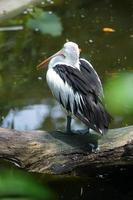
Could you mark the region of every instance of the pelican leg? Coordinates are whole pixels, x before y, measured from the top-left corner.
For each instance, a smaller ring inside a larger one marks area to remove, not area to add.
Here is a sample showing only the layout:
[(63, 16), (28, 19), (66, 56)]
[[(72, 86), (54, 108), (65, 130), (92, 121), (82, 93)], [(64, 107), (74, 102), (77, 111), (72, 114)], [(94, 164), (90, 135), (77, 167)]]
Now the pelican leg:
[(71, 121), (72, 119), (70, 115), (67, 116), (67, 121), (66, 132), (68, 133), (72, 133), (71, 128)]
[(70, 134), (74, 134), (85, 135), (89, 133), (90, 133), (90, 129), (88, 128), (81, 130), (73, 130), (71, 129), (71, 125), (72, 117), (69, 115), (67, 115), (67, 120), (66, 133)]

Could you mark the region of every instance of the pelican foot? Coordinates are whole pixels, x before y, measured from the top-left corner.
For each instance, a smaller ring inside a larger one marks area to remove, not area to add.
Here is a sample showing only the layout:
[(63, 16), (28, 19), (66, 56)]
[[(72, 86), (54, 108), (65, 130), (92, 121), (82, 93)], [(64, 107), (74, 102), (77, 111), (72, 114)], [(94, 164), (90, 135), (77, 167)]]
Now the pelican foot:
[(95, 144), (89, 143), (89, 149), (90, 149), (92, 153), (98, 153), (100, 151), (100, 147), (99, 146)]
[(84, 135), (90, 134), (89, 128), (85, 128), (87, 129), (75, 130), (74, 132), (75, 134)]
[(74, 135), (72, 134), (82, 135), (86, 135), (90, 133), (89, 128), (85, 128), (87, 129), (75, 130), (66, 130), (66, 133), (69, 134)]

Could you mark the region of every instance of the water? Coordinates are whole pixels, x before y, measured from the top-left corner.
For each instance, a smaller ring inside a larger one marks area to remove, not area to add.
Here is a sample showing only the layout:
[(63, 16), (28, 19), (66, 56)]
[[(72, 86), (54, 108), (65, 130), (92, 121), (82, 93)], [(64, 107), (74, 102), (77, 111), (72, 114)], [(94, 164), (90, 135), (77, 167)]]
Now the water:
[[(97, 1), (90, 0), (76, 1), (64, 1), (47, 1), (43, 1), (36, 6), (26, 9), (23, 13), (17, 14), (14, 18), (10, 18), (5, 20), (1, 20), (0, 25), (0, 112), (0, 126), (8, 128), (14, 128), (18, 130), (31, 130), (35, 129), (52, 130), (59, 129), (64, 130), (65, 122), (65, 113), (53, 98), (45, 80), (46, 70), (37, 72), (36, 67), (40, 61), (58, 51), (67, 40), (77, 42), (82, 50), (82, 56), (90, 61), (95, 68), (101, 78), (103, 85), (107, 79), (115, 75), (120, 72), (133, 71), (132, 57), (133, 47), (133, 4), (132, 0), (122, 1), (109, 0)], [(126, 169), (124, 175), (119, 168), (119, 175), (116, 180), (121, 179), (118, 185), (112, 181), (112, 177), (117, 174), (116, 171), (106, 179), (99, 178), (94, 180), (93, 189), (89, 189), (91, 198), (97, 189), (102, 192), (100, 194), (102, 199), (108, 195), (104, 190), (110, 191), (112, 199), (131, 199), (132, 193), (126, 198), (126, 189), (123, 197), (122, 189), (127, 186), (119, 184), (121, 181), (125, 182), (125, 176), (129, 178), (129, 174), (132, 170)], [(89, 186), (89, 180), (85, 181), (70, 182), (76, 186), (72, 192), (65, 179), (65, 190), (61, 189), (62, 182), (57, 181), (54, 187), (60, 194), (60, 199), (65, 199), (67, 191), (70, 199), (84, 199), (85, 192)], [(124, 126), (132, 124), (133, 115), (124, 115), (118, 116), (116, 115), (111, 125), (112, 128)], [(74, 128), (78, 128), (83, 125), (77, 121), (72, 123)], [(109, 28), (116, 31), (112, 32), (104, 32), (102, 28)], [(99, 180), (102, 180), (102, 188)], [(119, 189), (115, 188), (116, 184)], [(113, 194), (114, 188), (116, 192)]]
[[(36, 65), (45, 58), (59, 50), (67, 39), (78, 43), (82, 51), (82, 57), (84, 57), (90, 61), (97, 71), (104, 85), (106, 80), (121, 71), (128, 71), (132, 70), (133, 27), (132, 28), (133, 16), (132, 1), (128, 1), (121, 3), (121, 1), (110, 1), (104, 1), (72, 1), (67, 1), (55, 3), (39, 3), (37, 7), (33, 7), (24, 11), (23, 13), (11, 19), (10, 18), (0, 22), (2, 28), (0, 32), (0, 124), (4, 127), (12, 127), (19, 130), (46, 129), (44, 130), (64, 129), (65, 123), (65, 114), (57, 104), (51, 94), (46, 83), (45, 78), (46, 70), (38, 72), (36, 69)], [(118, 127), (132, 124), (132, 116), (126, 116), (114, 116), (114, 121), (110, 127)], [(115, 30), (115, 32), (104, 32), (103, 28), (109, 27)], [(79, 122), (73, 122), (73, 127), (80, 127)], [(56, 111), (57, 115), (52, 114)], [(43, 27), (42, 29), (38, 27)]]

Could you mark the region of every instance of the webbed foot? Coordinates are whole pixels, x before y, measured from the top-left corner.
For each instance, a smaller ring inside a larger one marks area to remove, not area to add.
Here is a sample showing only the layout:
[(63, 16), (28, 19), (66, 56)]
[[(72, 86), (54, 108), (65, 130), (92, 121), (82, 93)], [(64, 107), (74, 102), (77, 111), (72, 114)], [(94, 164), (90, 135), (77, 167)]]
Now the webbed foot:
[(92, 153), (98, 153), (100, 150), (99, 146), (92, 143), (89, 143), (89, 147)]
[(73, 134), (82, 135), (86, 135), (90, 133), (89, 128), (85, 128), (87, 129), (75, 130), (67, 130), (66, 133), (69, 134)]

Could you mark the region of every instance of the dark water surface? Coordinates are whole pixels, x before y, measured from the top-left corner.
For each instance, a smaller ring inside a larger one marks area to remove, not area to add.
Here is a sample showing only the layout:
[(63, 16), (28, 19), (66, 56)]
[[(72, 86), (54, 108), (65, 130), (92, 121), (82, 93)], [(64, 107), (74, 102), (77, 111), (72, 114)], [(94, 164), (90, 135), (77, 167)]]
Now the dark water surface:
[[(65, 114), (52, 96), (50, 91), (46, 83), (45, 78), (46, 70), (38, 72), (35, 67), (40, 61), (58, 51), (67, 40), (77, 42), (82, 50), (82, 56), (90, 61), (97, 71), (103, 83), (109, 78), (120, 72), (133, 71), (133, 0), (127, 0), (123, 1), (119, 0), (91, 0), (59, 1), (54, 1), (41, 2), (35, 7), (30, 7), (22, 13), (11, 19), (10, 18), (0, 22), (0, 27), (7, 27), (8, 29), (0, 30), (0, 126), (20, 130), (44, 129), (45, 130), (64, 129), (65, 123)], [(95, 174), (93, 182), (88, 179), (64, 179), (49, 183), (50, 187), (54, 188), (59, 195), (60, 199), (108, 199), (133, 199), (132, 172), (132, 166), (127, 169), (115, 169), (106, 175)], [(115, 115), (111, 127), (115, 128), (132, 124), (133, 116), (123, 115), (119, 116)], [(77, 122), (73, 122), (73, 128), (77, 128), (82, 126)], [(110, 28), (111, 32), (105, 32), (102, 28)], [(10, 30), (10, 27), (15, 27), (19, 30)]]
[[(82, 50), (82, 56), (91, 62), (100, 76), (103, 83), (109, 78), (115, 75), (121, 71), (130, 71), (133, 69), (132, 62), (133, 38), (133, 5), (132, 1), (109, 0), (99, 1), (56, 1), (56, 3), (50, 1), (46, 5), (43, 1), (36, 7), (30, 7), (21, 14), (11, 19), (10, 18), (0, 22), (0, 27), (18, 27), (18, 31), (8, 30), (0, 31), (0, 125), (4, 127), (12, 127), (19, 130), (43, 129), (47, 130), (60, 129), (64, 129), (65, 123), (65, 114), (53, 98), (45, 80), (45, 75), (46, 71), (36, 71), (36, 66), (40, 61), (59, 50), (66, 40), (71, 40), (79, 44), (79, 45)], [(114, 121), (110, 127), (118, 127), (132, 124), (132, 116), (126, 116), (114, 116)], [(104, 32), (103, 29), (107, 27), (112, 28), (116, 32)], [(73, 122), (73, 128), (82, 126), (77, 122)]]

